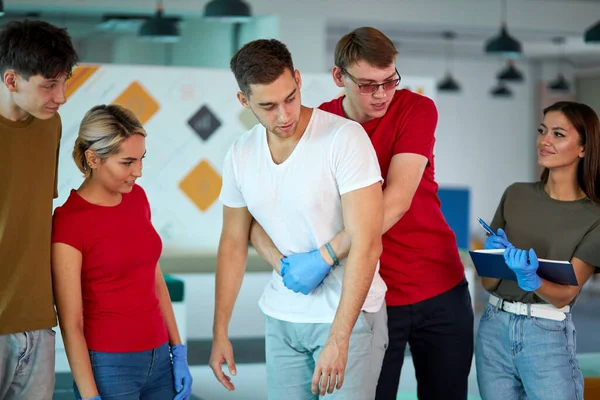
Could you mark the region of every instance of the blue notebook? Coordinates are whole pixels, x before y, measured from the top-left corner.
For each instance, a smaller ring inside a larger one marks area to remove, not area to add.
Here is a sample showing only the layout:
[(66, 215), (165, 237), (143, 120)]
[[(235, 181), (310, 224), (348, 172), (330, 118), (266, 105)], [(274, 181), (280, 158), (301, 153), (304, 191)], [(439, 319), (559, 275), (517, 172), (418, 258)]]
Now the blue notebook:
[[(509, 268), (504, 259), (504, 249), (499, 250), (481, 250), (469, 251), (471, 258), (479, 276), (483, 277), (496, 278), (517, 281), (515, 273)], [(537, 272), (540, 277), (551, 282), (563, 285), (568, 285), (577, 286), (578, 284), (572, 264), (567, 261), (558, 261), (538, 258), (539, 266)]]

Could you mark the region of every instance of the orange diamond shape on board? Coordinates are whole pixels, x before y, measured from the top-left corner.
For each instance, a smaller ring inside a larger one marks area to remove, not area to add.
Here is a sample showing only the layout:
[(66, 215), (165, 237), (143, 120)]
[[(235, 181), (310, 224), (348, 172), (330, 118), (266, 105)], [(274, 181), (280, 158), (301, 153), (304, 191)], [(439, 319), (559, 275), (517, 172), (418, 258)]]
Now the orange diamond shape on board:
[(131, 110), (135, 114), (142, 124), (144, 124), (161, 108), (157, 102), (138, 81), (133, 81), (112, 103), (121, 105)]
[(179, 184), (180, 189), (187, 195), (189, 199), (193, 201), (200, 210), (204, 211), (208, 210), (213, 203), (215, 203), (219, 196), (222, 185), (222, 179), (220, 175), (206, 160), (202, 160)]
[(65, 96), (68, 98), (80, 88), (100, 67), (98, 66), (78, 66), (73, 69), (71, 77), (67, 80), (66, 85)]

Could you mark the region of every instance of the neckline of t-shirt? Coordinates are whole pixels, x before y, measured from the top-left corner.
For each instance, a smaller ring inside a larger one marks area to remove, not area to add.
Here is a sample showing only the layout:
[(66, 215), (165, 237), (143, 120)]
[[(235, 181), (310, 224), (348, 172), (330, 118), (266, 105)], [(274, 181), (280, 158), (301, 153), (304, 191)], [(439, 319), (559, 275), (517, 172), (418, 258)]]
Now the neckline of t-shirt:
[(4, 125), (11, 128), (22, 129), (27, 127), (33, 122), (35, 118), (33, 115), (29, 114), (29, 115), (26, 119), (22, 120), (16, 121), (11, 120), (1, 115), (0, 116), (0, 124)]
[(291, 163), (303, 146), (307, 136), (309, 136), (310, 132), (313, 122), (316, 113), (322, 111), (313, 107), (311, 116), (307, 125), (300, 139), (291, 153), (286, 160), (279, 164), (275, 163), (271, 154), (267, 139), (267, 131), (265, 127), (262, 137), (262, 142), (265, 152), (270, 164), (274, 168), (283, 168)]
[(82, 202), (89, 206), (97, 207), (101, 209), (115, 209), (120, 206), (123, 205), (124, 201), (125, 194), (122, 194), (121, 200), (118, 204), (110, 206), (106, 205), (103, 205), (92, 203), (79, 194), (76, 189), (72, 189), (72, 193)]
[(547, 200), (550, 201), (560, 204), (571, 204), (575, 205), (587, 203), (589, 202), (589, 198), (586, 196), (580, 199), (574, 200), (560, 200), (552, 198), (545, 190), (544, 188), (544, 184), (542, 181), (538, 181), (537, 184), (537, 190), (540, 195)]

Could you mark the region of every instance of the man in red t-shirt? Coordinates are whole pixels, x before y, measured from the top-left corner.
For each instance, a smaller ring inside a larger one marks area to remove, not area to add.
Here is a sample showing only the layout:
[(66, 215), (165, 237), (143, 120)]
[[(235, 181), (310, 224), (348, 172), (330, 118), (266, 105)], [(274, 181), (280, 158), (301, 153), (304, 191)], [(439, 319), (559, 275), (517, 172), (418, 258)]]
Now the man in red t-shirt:
[[(438, 116), (433, 100), (405, 89), (396, 90), (401, 78), (396, 68), (395, 58), (398, 53), (390, 39), (374, 28), (364, 27), (355, 30), (341, 38), (335, 49), (335, 66), (332, 72), (335, 83), (345, 89), (345, 95), (323, 104), (318, 108), (359, 122), (369, 135), (378, 157), (382, 175), (385, 179), (384, 200), (383, 251), (380, 260), (380, 273), (388, 287), (387, 297), (389, 343), (378, 384), (376, 400), (396, 399), (407, 342), (410, 347), (418, 383), (418, 396), (420, 400), (467, 399), (467, 387), (473, 352), (473, 309), (454, 235), (441, 212), (434, 174), (434, 137)], [(273, 265), (279, 263), (279, 253), (258, 224), (254, 223), (251, 232), (251, 239), (259, 254)], [(297, 275), (314, 268), (315, 256), (307, 254), (284, 258), (289, 271), (294, 270)], [(346, 257), (351, 245), (343, 230), (329, 243), (338, 259)], [(323, 262), (331, 264), (325, 256)]]

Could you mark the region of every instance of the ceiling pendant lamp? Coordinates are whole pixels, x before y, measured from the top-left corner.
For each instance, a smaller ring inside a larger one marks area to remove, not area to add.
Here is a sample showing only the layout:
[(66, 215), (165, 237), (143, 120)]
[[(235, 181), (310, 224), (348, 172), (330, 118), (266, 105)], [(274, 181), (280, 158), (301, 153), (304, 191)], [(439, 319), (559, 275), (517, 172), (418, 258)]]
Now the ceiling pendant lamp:
[(559, 71), (556, 79), (548, 83), (548, 89), (552, 91), (559, 92), (570, 92), (570, 85), (563, 73), (563, 64), (566, 59), (566, 48), (565, 43), (566, 41), (564, 37), (557, 37), (553, 38), (553, 42), (557, 45), (562, 46), (562, 52), (559, 64)]
[(511, 36), (508, 32), (507, 23), (506, 0), (503, 0), (503, 18), (500, 30), (498, 36), (493, 37), (486, 42), (485, 47), (485, 52), (489, 54), (499, 54), (506, 57), (515, 58), (522, 55), (522, 47), (520, 42)]
[(600, 43), (600, 21), (597, 22), (597, 23), (585, 31), (584, 38), (585, 43)]
[(492, 88), (490, 92), (491, 96), (497, 98), (508, 98), (512, 97), (512, 91), (501, 82), (503, 81), (499, 81), (497, 86)]
[(461, 91), (461, 88), (459, 84), (452, 75), (451, 70), (451, 65), (450, 65), (453, 60), (453, 50), (452, 41), (455, 37), (455, 34), (452, 32), (444, 32), (443, 35), (444, 38), (449, 41), (449, 45), (447, 46), (446, 63), (446, 69), (447, 71), (445, 76), (437, 85), (437, 90), (441, 92), (450, 93), (456, 93)]
[(497, 74), (497, 79), (501, 81), (508, 82), (523, 82), (524, 80), (523, 74), (516, 68), (512, 60), (508, 60), (507, 66), (503, 69)]
[(244, 0), (212, 0), (206, 4), (205, 8), (204, 17), (207, 19), (214, 19), (223, 22), (229, 22), (233, 23), (248, 22), (251, 18), (251, 7)]
[(180, 18), (174, 17), (163, 17), (163, 10), (162, 1), (159, 1), (155, 15), (144, 22), (139, 29), (138, 37), (143, 40), (164, 43), (173, 43), (178, 42), (181, 38), (178, 25)]

